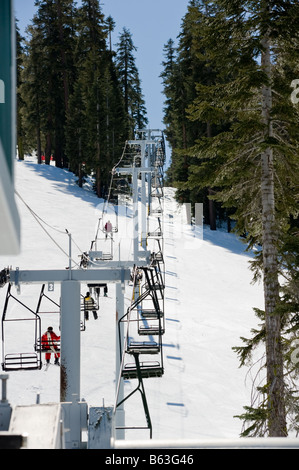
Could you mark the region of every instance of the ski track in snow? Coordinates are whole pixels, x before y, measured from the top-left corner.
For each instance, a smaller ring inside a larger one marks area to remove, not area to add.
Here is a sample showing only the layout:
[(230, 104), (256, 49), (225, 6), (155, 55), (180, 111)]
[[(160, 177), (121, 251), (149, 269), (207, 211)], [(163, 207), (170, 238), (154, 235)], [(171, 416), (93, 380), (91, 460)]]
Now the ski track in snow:
[[(166, 237), (164, 241), (165, 277), (165, 318), (166, 332), (163, 338), (164, 375), (160, 378), (145, 379), (144, 383), (153, 427), (153, 439), (168, 439), (236, 438), (240, 435), (241, 423), (234, 415), (241, 414), (244, 406), (250, 403), (251, 381), (246, 379), (247, 368), (239, 368), (238, 358), (231, 348), (241, 344), (240, 336), (247, 337), (257, 321), (252, 307), (263, 307), (262, 285), (251, 285), (252, 276), (249, 267), (250, 255), (244, 253), (244, 245), (233, 235), (220, 230), (213, 232), (204, 226), (203, 239), (191, 233), (183, 239), (179, 228), (181, 217), (179, 210), (169, 217), (174, 205), (174, 188), (165, 188), (164, 217)], [(17, 191), (35, 213), (50, 225), (43, 225), (63, 251), (68, 252), (68, 238), (66, 228), (73, 236), (72, 260), (79, 263), (79, 254), (90, 249), (102, 208), (101, 202), (89, 189), (79, 188), (72, 173), (52, 166), (37, 165), (32, 157), (27, 157), (25, 162), (16, 162), (15, 186)], [(86, 325), (86, 331), (81, 333), (81, 394), (90, 406), (114, 406), (116, 381), (115, 374), (115, 346), (116, 336), (115, 313), (115, 286), (109, 284), (109, 297), (100, 297), (99, 319), (94, 321), (92, 314)], [(68, 266), (68, 258), (47, 235), (18, 197), (16, 199), (21, 219), (22, 246), (20, 256), (0, 256), (0, 269), (9, 266), (22, 269), (63, 269)], [(10, 372), (7, 384), (8, 399), (12, 405), (36, 403), (37, 393), (42, 403), (59, 401), (59, 367), (50, 366), (48, 370)], [(145, 425), (145, 419), (138, 392), (125, 403), (126, 425)], [(35, 310), (41, 286), (35, 285), (21, 285), (20, 300)], [(22, 352), (25, 332), (16, 324), (9, 336), (12, 352)], [(42, 314), (42, 331), (50, 325), (59, 332), (59, 317), (57, 312)], [(127, 439), (149, 438), (148, 430), (126, 432)], [(121, 241), (121, 253), (124, 257), (131, 249), (131, 242), (126, 238)], [(125, 395), (135, 388), (135, 380), (130, 380), (125, 383)], [(51, 298), (59, 303), (60, 287), (56, 284)], [(0, 304), (3, 309), (6, 292), (6, 286), (0, 290)], [(126, 303), (131, 297), (130, 286), (126, 286)], [(80, 294), (85, 294), (86, 286), (82, 285)], [(46, 306), (50, 312), (53, 307)]]

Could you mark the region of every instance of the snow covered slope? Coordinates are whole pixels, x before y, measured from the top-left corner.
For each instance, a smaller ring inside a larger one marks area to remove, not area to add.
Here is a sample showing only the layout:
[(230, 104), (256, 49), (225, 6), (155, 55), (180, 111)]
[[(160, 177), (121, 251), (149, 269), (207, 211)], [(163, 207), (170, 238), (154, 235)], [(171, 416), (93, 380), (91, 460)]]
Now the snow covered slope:
[[(238, 360), (231, 347), (241, 344), (240, 336), (247, 336), (257, 321), (251, 308), (263, 306), (262, 286), (252, 286), (249, 265), (250, 256), (244, 253), (244, 246), (234, 235), (219, 231), (213, 232), (204, 226), (203, 239), (195, 236), (186, 241), (180, 234), (180, 210), (174, 212), (174, 189), (165, 188), (165, 234), (164, 249), (166, 276), (165, 303), (166, 332), (163, 339), (165, 372), (163, 378), (144, 379), (155, 439), (191, 439), (239, 437), (241, 422), (233, 416), (241, 413), (243, 405), (249, 404), (251, 382), (246, 380), (246, 369), (239, 369)], [(78, 262), (81, 253), (90, 249), (102, 208), (100, 200), (89, 190), (78, 188), (71, 173), (53, 166), (37, 165), (33, 159), (28, 157), (25, 162), (16, 162), (16, 191), (23, 200), (17, 197), (22, 226), (22, 250), (19, 256), (0, 257), (0, 269), (9, 266), (22, 269), (62, 269), (68, 266), (68, 238), (65, 228), (72, 234), (73, 242), (72, 255), (73, 263)], [(111, 284), (107, 299), (101, 293), (99, 319), (95, 321), (91, 315), (85, 332), (81, 333), (81, 396), (92, 406), (113, 406), (115, 394), (115, 342), (116, 334), (114, 288)], [(51, 365), (48, 371), (17, 371), (9, 374), (8, 398), (12, 405), (35, 403), (37, 393), (42, 403), (59, 401), (59, 367)], [(140, 396), (136, 393), (125, 405), (127, 425), (145, 424)], [(41, 286), (22, 285), (19, 299), (35, 311)], [(54, 313), (42, 313), (42, 329), (52, 326), (59, 332), (59, 315), (47, 307), (45, 311)], [(25, 338), (22, 330), (16, 325), (10, 339), (15, 353), (19, 351)], [(148, 431), (127, 431), (127, 438), (149, 438)], [(56, 284), (50, 298), (59, 302), (60, 289)], [(136, 385), (134, 379), (126, 382), (125, 393), (132, 391)], [(6, 292), (6, 286), (0, 290), (0, 305), (2, 310)], [(125, 294), (128, 303), (131, 294), (129, 285)], [(34, 217), (24, 202), (35, 212)], [(85, 294), (86, 286), (82, 286), (81, 293)]]

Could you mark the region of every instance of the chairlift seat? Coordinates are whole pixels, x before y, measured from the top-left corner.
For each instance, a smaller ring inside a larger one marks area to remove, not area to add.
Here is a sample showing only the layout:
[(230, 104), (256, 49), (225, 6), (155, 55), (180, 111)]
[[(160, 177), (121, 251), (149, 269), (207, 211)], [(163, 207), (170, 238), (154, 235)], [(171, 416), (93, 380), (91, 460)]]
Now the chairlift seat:
[(150, 214), (158, 215), (162, 214), (163, 211), (162, 208), (158, 207), (159, 208), (154, 208), (156, 209), (152, 208), (150, 210)]
[(156, 354), (160, 352), (160, 346), (157, 342), (151, 341), (137, 342), (139, 341), (131, 341), (127, 348), (127, 352), (130, 354), (140, 353), (141, 354)]
[(145, 326), (139, 326), (138, 330), (138, 334), (141, 335), (145, 336), (148, 335), (163, 335), (165, 331), (165, 330), (162, 326), (156, 325), (149, 325)]
[(89, 283), (87, 284), (88, 288), (102, 288), (107, 286), (107, 283), (102, 283), (92, 282), (94, 283)]
[(14, 353), (6, 354), (4, 358), (4, 362), (2, 364), (2, 369), (5, 371), (29, 370), (41, 370), (42, 364), (37, 354), (33, 352), (34, 353)]
[(149, 318), (158, 319), (162, 317), (163, 316), (163, 312), (160, 310), (157, 311), (156, 309), (142, 309), (140, 313), (143, 318)]
[(153, 260), (155, 261), (159, 261), (164, 262), (164, 260), (162, 252), (153, 252), (152, 255)]
[[(47, 347), (41, 340), (42, 339), (38, 339), (35, 345), (35, 350), (36, 352), (49, 353), (60, 352), (60, 340), (55, 340), (55, 342), (53, 345), (53, 349), (51, 347)], [(52, 350), (54, 349), (54, 351)]]
[(93, 303), (95, 304), (87, 303), (83, 301), (81, 304), (81, 311), (95, 311), (99, 310), (99, 306), (97, 302)]
[(102, 258), (103, 254), (103, 252), (101, 251), (89, 251), (89, 258), (91, 262), (93, 262)]
[(159, 189), (163, 187), (163, 183), (158, 179), (156, 180), (152, 180), (152, 187), (156, 189)]
[(165, 288), (164, 284), (163, 283), (155, 282), (154, 284), (150, 284), (150, 287), (147, 282), (144, 286), (144, 288), (147, 292), (147, 290), (151, 291), (156, 290), (161, 290)]
[[(140, 370), (142, 378), (161, 377), (164, 373), (164, 369), (158, 361), (146, 361), (140, 363)], [(135, 363), (127, 363), (122, 371), (122, 377), (126, 379), (131, 379), (138, 378), (138, 371)]]
[(85, 311), (95, 311), (99, 310), (99, 307), (95, 304), (91, 306), (90, 305), (86, 305), (82, 304), (81, 306), (81, 310), (82, 312)]
[(151, 232), (149, 232), (147, 234), (148, 238), (162, 238), (163, 236), (163, 232), (159, 230)]
[(118, 203), (118, 198), (116, 197), (110, 197), (109, 200), (110, 203), (113, 204), (117, 205)]
[(101, 260), (112, 260), (113, 258), (112, 254), (110, 253), (103, 253), (102, 256)]

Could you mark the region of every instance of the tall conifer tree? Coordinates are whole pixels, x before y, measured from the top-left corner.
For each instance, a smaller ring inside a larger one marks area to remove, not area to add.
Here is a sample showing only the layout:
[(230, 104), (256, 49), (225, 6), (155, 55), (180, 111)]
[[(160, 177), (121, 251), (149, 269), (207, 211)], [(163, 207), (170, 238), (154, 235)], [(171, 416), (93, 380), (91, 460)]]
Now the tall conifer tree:
[(24, 146), (26, 141), (25, 136), (25, 131), (23, 119), (24, 102), (21, 91), (22, 91), (22, 74), (24, 55), (23, 40), (25, 39), (21, 36), (17, 23), (16, 26), (16, 48), (17, 70), (17, 136), (18, 156), (20, 160), (24, 160)]
[(23, 124), (26, 129), (26, 134), (29, 150), (36, 149), (37, 151), (38, 163), (41, 163), (41, 159), (43, 151), (42, 148), (45, 148), (44, 139), (46, 132), (46, 118), (45, 113), (47, 98), (47, 85), (44, 78), (47, 72), (46, 64), (43, 59), (43, 50), (40, 36), (36, 28), (29, 26), (27, 30), (29, 38), (26, 42), (25, 48), (25, 52), (23, 56), (23, 69), (21, 75), (21, 81), (20, 92), (24, 105), (24, 119)]
[(171, 39), (166, 45), (164, 50), (165, 54), (164, 69), (161, 75), (163, 80), (165, 98), (164, 121), (166, 125), (166, 134), (172, 148), (172, 159), (168, 174), (172, 182), (177, 188), (177, 197), (180, 202), (193, 202), (204, 201), (205, 220), (213, 230), (216, 226), (214, 202), (207, 199), (207, 195), (210, 190), (208, 184), (200, 188), (198, 184), (190, 185), (189, 177), (190, 173), (190, 165), (194, 165), (194, 160), (190, 159), (188, 148), (198, 139), (204, 136), (210, 136), (217, 131), (216, 125), (212, 125), (207, 113), (194, 121), (189, 118), (189, 108), (196, 98), (196, 86), (206, 86), (214, 83), (218, 73), (212, 57), (208, 55), (204, 36), (210, 34), (206, 24), (208, 16), (212, 14), (206, 2), (202, 2), (194, 0), (189, 3), (187, 14), (183, 18), (181, 31), (177, 48), (174, 48), (174, 43)]
[(50, 163), (50, 158), (53, 153), (57, 166), (67, 166), (65, 155), (65, 143), (64, 128), (69, 97), (74, 70), (73, 62), (74, 36), (74, 0), (36, 0), (37, 12), (33, 19), (33, 25), (28, 29), (29, 37), (27, 49), (26, 68), (24, 72), (27, 77), (27, 85), (24, 90), (28, 95), (27, 103), (29, 110), (32, 106), (29, 98), (30, 94), (34, 96), (38, 154), (40, 154), (41, 142), (44, 142), (44, 147), (46, 163)]
[(146, 110), (141, 88), (141, 83), (135, 58), (134, 52), (136, 51), (130, 31), (124, 27), (122, 32), (119, 36), (119, 41), (117, 45), (116, 56), (116, 65), (120, 82), (122, 87), (124, 99), (125, 109), (127, 116), (127, 138), (133, 138), (135, 128), (143, 128), (147, 123)]
[(75, 56), (77, 65), (74, 92), (71, 98), (66, 129), (67, 139), (67, 152), (70, 158), (71, 168), (79, 177), (79, 184), (82, 184), (83, 170), (88, 174), (92, 173), (95, 177), (95, 191), (99, 197), (105, 197), (110, 179), (110, 171), (114, 164), (115, 159), (119, 157), (126, 136), (124, 130), (125, 114), (122, 94), (113, 60), (114, 52), (107, 45), (107, 34), (111, 30), (113, 22), (110, 18), (108, 27), (100, 8), (99, 0), (83, 1), (82, 6), (78, 11), (77, 39)]

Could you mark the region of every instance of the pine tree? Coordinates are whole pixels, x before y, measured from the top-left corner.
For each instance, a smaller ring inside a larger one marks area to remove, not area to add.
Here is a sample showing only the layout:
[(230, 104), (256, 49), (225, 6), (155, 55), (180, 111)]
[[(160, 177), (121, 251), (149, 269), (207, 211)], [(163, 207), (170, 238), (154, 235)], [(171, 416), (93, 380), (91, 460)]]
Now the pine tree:
[[(115, 25), (111, 17), (105, 19), (100, 7), (100, 0), (82, 0), (80, 8), (76, 8), (73, 0), (36, 0), (37, 12), (33, 19), (33, 24), (27, 28), (28, 36), (22, 56), (23, 66), (19, 81), (20, 103), (24, 100), (24, 112), (19, 113), (29, 149), (37, 148), (38, 162), (42, 162), (42, 152), (48, 165), (53, 154), (57, 166), (67, 167), (78, 175), (79, 185), (83, 185), (85, 173), (95, 177), (95, 191), (99, 197), (104, 197), (107, 193), (111, 177), (110, 171), (122, 151), (124, 142), (135, 127), (143, 127), (147, 121), (144, 101), (142, 96), (140, 80), (134, 61), (130, 63), (132, 75), (128, 76), (127, 88), (130, 94), (125, 93), (119, 68), (115, 59), (116, 55), (112, 48), (111, 34)], [(127, 111), (125, 105), (127, 99)]]
[(125, 116), (123, 99), (113, 60), (114, 52), (106, 47), (107, 36), (114, 22), (110, 19), (108, 29), (98, 1), (95, 1), (83, 1), (82, 6), (78, 11), (77, 41), (75, 54), (77, 66), (74, 92), (71, 96), (66, 128), (67, 148), (67, 154), (70, 160), (70, 167), (79, 176), (79, 185), (83, 183), (84, 172), (88, 174), (93, 174), (95, 178), (95, 192), (100, 197), (104, 197), (107, 193), (110, 180), (110, 171), (119, 155), (125, 138)]
[(25, 140), (25, 131), (23, 123), (23, 115), (24, 103), (21, 92), (22, 84), (22, 72), (24, 52), (23, 51), (23, 43), (24, 39), (21, 35), (17, 24), (16, 25), (16, 46), (17, 68), (17, 137), (18, 157), (20, 160), (24, 160), (24, 146), (26, 145)]
[[(163, 51), (165, 60), (162, 62), (163, 70), (160, 75), (164, 89), (163, 91), (166, 99), (165, 99), (163, 111), (164, 113), (163, 121), (166, 127), (165, 132), (168, 141), (172, 148), (176, 148), (175, 133), (174, 135), (173, 122), (174, 118), (173, 113), (175, 90), (173, 77), (174, 77), (176, 62), (176, 53), (177, 53), (173, 39), (169, 39), (165, 45)], [(172, 184), (173, 180), (171, 176), (170, 181)]]
[[(106, 46), (106, 34), (104, 30), (104, 16), (101, 11), (98, 0), (92, 1), (83, 1), (81, 7), (78, 12), (78, 20), (79, 26), (78, 30), (77, 51), (77, 79), (78, 83), (77, 87), (81, 88), (80, 93), (82, 93), (82, 103), (84, 103), (84, 109), (79, 108), (79, 112), (85, 116), (84, 129), (85, 140), (80, 141), (79, 155), (83, 160), (88, 173), (93, 172), (95, 176), (95, 187), (98, 197), (102, 196), (102, 162), (104, 157), (101, 146), (101, 132), (100, 123), (103, 110), (101, 104), (103, 99), (100, 88), (101, 72), (101, 67), (103, 60), (103, 56)], [(69, 117), (72, 118), (72, 109)]]
[(119, 36), (119, 41), (117, 45), (116, 58), (116, 65), (120, 82), (123, 92), (125, 109), (127, 116), (127, 138), (133, 138), (135, 128), (143, 128), (147, 123), (146, 110), (141, 88), (141, 84), (134, 54), (136, 47), (134, 46), (132, 36), (130, 32), (127, 28), (123, 28), (122, 32)]
[(47, 98), (47, 94), (46, 83), (44, 79), (46, 75), (46, 70), (43, 59), (43, 49), (41, 44), (40, 35), (36, 29), (31, 26), (27, 28), (29, 38), (26, 42), (25, 47), (25, 52), (23, 56), (23, 68), (21, 76), (20, 94), (24, 103), (24, 115), (23, 126), (25, 127), (28, 150), (37, 149), (38, 163), (41, 163), (42, 151), (42, 147), (44, 147), (45, 115), (45, 105)]
[(106, 22), (108, 30), (109, 44), (109, 49), (111, 53), (113, 49), (112, 46), (112, 32), (113, 32), (115, 27), (115, 23), (112, 17), (110, 16), (108, 16), (106, 20)]
[(211, 190), (208, 185), (199, 187), (198, 183), (190, 184), (190, 171), (195, 162), (189, 155), (189, 148), (194, 144), (196, 140), (204, 136), (210, 136), (217, 131), (216, 126), (212, 126), (207, 115), (193, 121), (189, 115), (189, 109), (196, 98), (196, 86), (206, 86), (213, 83), (218, 72), (215, 69), (212, 58), (207, 55), (207, 47), (204, 40), (204, 36), (209, 34), (206, 24), (207, 19), (211, 12), (207, 2), (191, 1), (182, 22), (182, 30), (179, 36), (179, 44), (175, 50), (172, 39), (167, 43), (164, 50), (166, 59), (163, 63), (164, 69), (161, 75), (163, 79), (164, 91), (166, 98), (164, 113), (164, 122), (166, 126), (166, 134), (172, 150), (172, 159), (168, 174), (172, 183), (177, 189), (177, 199), (181, 202), (193, 202), (204, 201), (205, 222), (210, 223), (211, 230), (216, 228), (215, 215), (215, 203), (208, 199), (208, 194)]
[[(33, 87), (37, 86), (39, 90), (29, 90), (30, 86), (26, 87), (26, 93), (38, 95), (38, 114), (36, 118), (38, 122), (38, 137), (37, 148), (41, 147), (40, 141), (45, 140), (45, 162), (49, 164), (52, 153), (58, 166), (67, 166), (65, 155), (65, 143), (64, 128), (73, 73), (74, 25), (74, 0), (58, 0), (46, 1), (35, 1), (37, 12), (33, 20), (33, 25), (28, 30), (30, 36), (27, 47), (27, 69), (24, 74), (30, 73), (30, 81)], [(30, 100), (27, 99), (28, 107), (31, 108)], [(35, 109), (37, 113), (37, 105)]]

